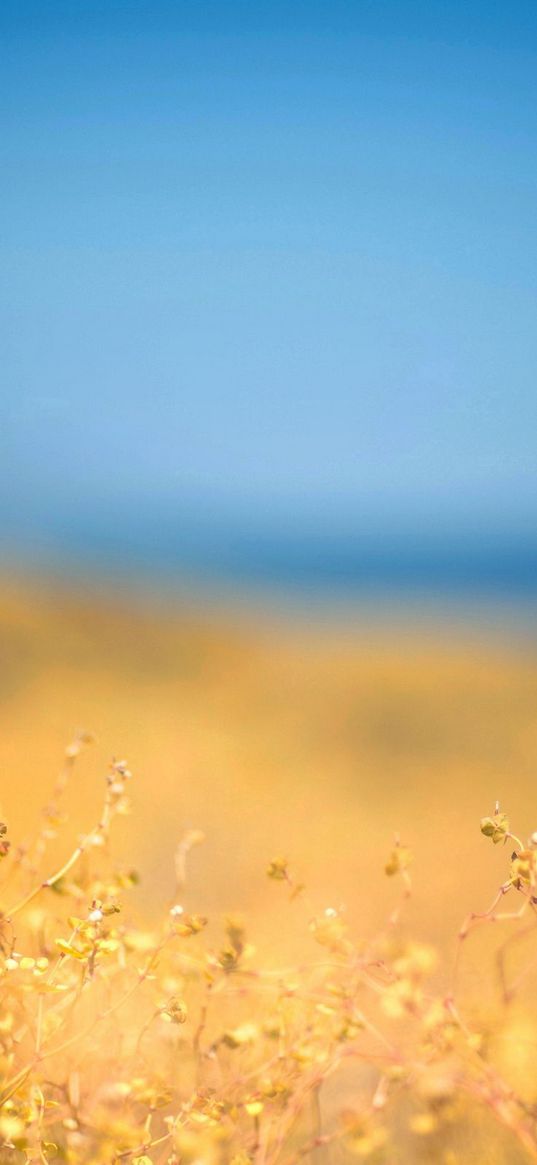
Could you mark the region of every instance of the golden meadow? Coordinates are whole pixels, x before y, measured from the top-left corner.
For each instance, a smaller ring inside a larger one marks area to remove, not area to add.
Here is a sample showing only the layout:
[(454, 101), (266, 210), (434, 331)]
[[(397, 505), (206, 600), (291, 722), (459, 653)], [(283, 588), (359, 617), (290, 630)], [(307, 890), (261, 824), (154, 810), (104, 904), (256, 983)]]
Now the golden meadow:
[(355, 1159), (386, 1165), (414, 1162), (523, 1162), (537, 1160), (537, 973), (536, 882), (537, 650), (466, 630), (366, 626), (357, 619), (324, 625), (262, 614), (150, 603), (4, 581), (1, 590), (0, 868), (2, 921), (0, 1044), (1, 1093), (0, 1160), (6, 1164), (64, 1162), (211, 1165), (334, 1165)]

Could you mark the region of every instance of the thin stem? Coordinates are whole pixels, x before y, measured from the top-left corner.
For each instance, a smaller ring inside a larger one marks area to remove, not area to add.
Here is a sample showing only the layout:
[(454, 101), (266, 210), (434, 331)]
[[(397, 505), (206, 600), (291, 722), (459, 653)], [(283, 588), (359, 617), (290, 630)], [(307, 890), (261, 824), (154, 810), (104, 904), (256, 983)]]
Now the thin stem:
[(111, 806), (107, 797), (101, 820), (85, 837), (73, 852), (68, 860), (52, 875), (33, 889), (13, 906), (6, 914), (5, 921), (9, 922), (28, 905), (45, 889), (54, 887), (75, 865), (95, 838), (104, 834), (108, 828), (111, 817)]

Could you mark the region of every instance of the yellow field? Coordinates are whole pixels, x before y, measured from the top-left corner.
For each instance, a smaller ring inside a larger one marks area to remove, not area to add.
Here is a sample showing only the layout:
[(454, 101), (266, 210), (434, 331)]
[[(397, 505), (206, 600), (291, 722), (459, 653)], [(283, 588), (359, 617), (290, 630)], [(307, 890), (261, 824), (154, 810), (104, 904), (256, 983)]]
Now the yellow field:
[[(497, 797), (523, 840), (537, 825), (537, 649), (508, 646), (500, 638), (441, 628), (437, 632), (364, 626), (358, 615), (346, 625), (316, 626), (306, 620), (160, 603), (3, 582), (0, 631), (0, 716), (1, 814), (17, 842), (30, 834), (53, 785), (65, 745), (79, 728), (94, 732), (97, 742), (80, 757), (66, 800), (70, 824), (50, 848), (51, 865), (69, 855), (74, 834), (96, 821), (109, 759), (127, 757), (132, 773), (133, 813), (114, 824), (115, 850), (142, 873), (131, 900), (149, 920), (174, 900), (174, 848), (187, 829), (201, 829), (207, 840), (191, 853), (183, 905), (210, 917), (213, 927), (225, 913), (242, 911), (258, 958), (268, 969), (306, 956), (308, 911), (342, 910), (353, 939), (367, 941), (383, 927), (399, 896), (396, 884), (383, 873), (396, 830), (413, 851), (412, 896), (405, 906), (400, 933), (436, 947), (440, 957), (431, 979), (440, 998), (450, 992), (458, 929), (469, 910), (485, 910), (509, 872), (509, 852), (480, 835), (479, 818), (492, 812)], [(494, 953), (511, 924), (500, 922), (471, 935), (463, 949), (458, 990), (470, 1025), (475, 1015), (487, 1029), (493, 1061), (532, 1105), (537, 1103), (537, 932), (531, 930), (507, 951), (505, 973), (509, 982), (525, 971), (512, 1002), (504, 1008)], [(427, 1135), (416, 1136), (416, 1148), (378, 1160), (525, 1161), (525, 1149), (486, 1124), (477, 1151), (431, 1148)], [(269, 860), (284, 854), (307, 892), (293, 903), (265, 876)]]

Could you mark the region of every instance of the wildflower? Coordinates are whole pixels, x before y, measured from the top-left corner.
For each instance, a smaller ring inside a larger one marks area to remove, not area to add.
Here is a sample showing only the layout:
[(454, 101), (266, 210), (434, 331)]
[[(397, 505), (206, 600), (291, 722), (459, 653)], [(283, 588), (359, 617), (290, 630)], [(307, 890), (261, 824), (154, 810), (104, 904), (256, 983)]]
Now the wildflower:
[(316, 941), (323, 946), (335, 951), (345, 951), (345, 937), (348, 929), (346, 924), (338, 911), (332, 908), (328, 908), (321, 917), (313, 920), (310, 924), (310, 929), (313, 934)]
[(498, 844), (501, 842), (506, 842), (509, 831), (509, 821), (506, 814), (496, 811), (492, 816), (488, 816), (481, 819), (480, 828), (483, 835), (491, 838), (494, 844)]
[(288, 860), (283, 857), (277, 857), (270, 862), (267, 868), (267, 876), (273, 880), (280, 881), (289, 880), (289, 875)]
[(385, 865), (385, 872), (389, 877), (407, 870), (413, 859), (412, 850), (407, 846), (396, 843)]
[(173, 907), (170, 912), (170, 916), (174, 933), (180, 937), (189, 937), (198, 933), (207, 925), (208, 919), (204, 916), (197, 914), (189, 914), (183, 911), (182, 907)]
[(260, 1033), (258, 1027), (255, 1023), (249, 1022), (245, 1022), (237, 1027), (224, 1033), (222, 1039), (222, 1043), (229, 1047), (234, 1049), (244, 1045), (254, 1043)]
[(537, 879), (537, 850), (533, 849), (526, 849), (514, 854), (511, 864), (511, 879), (514, 885), (519, 888), (521, 884), (535, 886)]
[(184, 1001), (176, 996), (172, 996), (161, 1010), (160, 1013), (163, 1019), (175, 1024), (184, 1024), (187, 1019), (188, 1013), (186, 1005)]
[(245, 1111), (252, 1117), (257, 1117), (262, 1113), (264, 1106), (262, 1099), (258, 1096), (254, 1096), (247, 1100), (244, 1104)]
[(55, 944), (63, 955), (71, 957), (82, 961), (88, 958), (91, 948), (91, 944), (85, 944), (85, 950), (74, 946), (72, 943), (60, 938), (55, 939)]

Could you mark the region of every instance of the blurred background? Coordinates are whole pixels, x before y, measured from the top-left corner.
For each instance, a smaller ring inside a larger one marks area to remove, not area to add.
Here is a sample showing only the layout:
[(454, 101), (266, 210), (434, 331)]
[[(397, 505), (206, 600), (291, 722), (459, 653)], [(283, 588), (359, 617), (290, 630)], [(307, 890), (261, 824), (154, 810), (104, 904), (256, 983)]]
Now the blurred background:
[(287, 852), (321, 906), (344, 903), (354, 924), (368, 934), (394, 899), (382, 869), (396, 828), (416, 850), (411, 926), (449, 949), (462, 915), (483, 906), (505, 873), (505, 858), (479, 837), (478, 820), (499, 798), (524, 836), (534, 829), (537, 749), (536, 233), (537, 15), (531, 2), (448, 4), (415, 0), (150, 0), (3, 0), (0, 14), (2, 50), (2, 316), (0, 746), (2, 811), (23, 835), (47, 794), (65, 745), (78, 727), (96, 733), (96, 750), (82, 760), (69, 808), (79, 824), (97, 811), (107, 759), (126, 754), (135, 773), (135, 813), (120, 829), (119, 842), (143, 870), (142, 901), (172, 892), (172, 850), (185, 827), (203, 828), (208, 843), (192, 857), (191, 905), (199, 909), (244, 908), (260, 930), (274, 907), (263, 872), (270, 857)]

